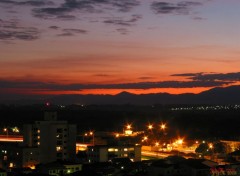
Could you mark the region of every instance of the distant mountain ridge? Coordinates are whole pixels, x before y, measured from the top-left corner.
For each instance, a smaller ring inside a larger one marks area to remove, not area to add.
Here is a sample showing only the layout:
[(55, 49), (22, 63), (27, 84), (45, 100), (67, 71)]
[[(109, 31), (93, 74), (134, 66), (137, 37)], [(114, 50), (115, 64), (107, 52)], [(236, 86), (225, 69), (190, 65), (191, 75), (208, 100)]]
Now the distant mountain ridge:
[[(188, 94), (179, 94), (177, 95), (165, 93), (143, 94), (138, 95), (126, 92), (122, 92), (116, 95), (71, 95), (60, 95), (48, 97), (36, 98), (32, 97), (31, 99), (20, 99), (16, 100), (10, 99), (12, 100), (8, 102), (14, 103), (21, 104), (21, 102), (25, 104), (38, 103), (42, 103), (45, 101), (49, 101), (54, 104), (61, 104), (65, 105), (74, 104), (81, 104), (85, 105), (94, 104), (98, 105), (109, 104), (114, 104), (118, 105), (125, 104), (142, 105), (165, 104), (240, 104), (240, 86), (228, 86), (230, 87), (220, 88), (221, 87), (211, 89), (198, 94), (186, 93)], [(3, 101), (0, 102), (4, 103)]]
[(67, 104), (75, 103), (84, 104), (130, 104), (141, 105), (164, 104), (235, 104), (240, 103), (240, 86), (231, 86), (224, 88), (214, 88), (204, 92), (197, 94), (182, 94), (176, 95), (165, 93), (143, 94), (138, 95), (126, 92), (122, 92), (116, 95), (65, 95), (57, 96), (51, 99), (53, 103), (58, 103), (68, 101)]

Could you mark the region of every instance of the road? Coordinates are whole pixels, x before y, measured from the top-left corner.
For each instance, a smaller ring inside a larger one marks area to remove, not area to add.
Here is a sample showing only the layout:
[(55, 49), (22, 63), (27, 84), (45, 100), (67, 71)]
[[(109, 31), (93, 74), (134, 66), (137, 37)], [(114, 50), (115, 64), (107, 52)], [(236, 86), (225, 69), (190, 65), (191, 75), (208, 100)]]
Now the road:
[(169, 154), (157, 152), (151, 151), (142, 151), (141, 154), (142, 156), (146, 156), (156, 158), (165, 158), (169, 156)]
[(0, 142), (23, 142), (23, 136), (17, 135), (0, 135)]

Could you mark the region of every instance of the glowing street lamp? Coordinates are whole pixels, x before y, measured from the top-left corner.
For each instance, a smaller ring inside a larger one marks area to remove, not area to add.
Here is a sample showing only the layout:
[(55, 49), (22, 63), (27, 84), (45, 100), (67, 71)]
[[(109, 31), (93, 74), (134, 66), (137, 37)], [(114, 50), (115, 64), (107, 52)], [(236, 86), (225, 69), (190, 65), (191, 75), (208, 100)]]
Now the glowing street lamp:
[(129, 123), (126, 127), (129, 131), (132, 127)]
[(161, 130), (165, 130), (166, 128), (166, 124), (163, 124), (163, 122), (160, 126)]
[(18, 127), (13, 127), (12, 130), (13, 132), (18, 133), (19, 133), (19, 131)]
[(181, 144), (179, 145), (183, 144), (183, 139), (178, 139), (176, 142), (178, 143), (176, 144)]
[(3, 131), (6, 132), (7, 138), (8, 136), (8, 129), (6, 128), (4, 128)]
[(153, 129), (153, 125), (151, 124), (149, 124), (148, 127), (149, 130), (152, 130)]
[(94, 133), (95, 132), (91, 131), (90, 130), (89, 135), (92, 136), (93, 146), (95, 144), (94, 137)]
[(149, 140), (148, 139), (147, 135), (146, 137), (145, 135), (142, 140), (142, 142)]

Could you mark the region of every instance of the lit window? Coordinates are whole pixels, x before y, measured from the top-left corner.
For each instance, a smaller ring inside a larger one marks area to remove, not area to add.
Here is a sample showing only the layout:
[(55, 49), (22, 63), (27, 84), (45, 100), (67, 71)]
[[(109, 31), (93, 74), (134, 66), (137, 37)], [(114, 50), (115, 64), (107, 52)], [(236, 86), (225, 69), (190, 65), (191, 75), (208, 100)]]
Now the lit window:
[(62, 148), (59, 146), (57, 146), (56, 149), (57, 151), (61, 151)]
[(118, 152), (118, 149), (115, 149), (115, 152)]
[(37, 133), (40, 133), (40, 130), (37, 130)]
[(109, 147), (108, 152), (113, 152), (114, 150), (114, 148), (110, 148)]
[(127, 150), (131, 151), (134, 151), (134, 148), (130, 148)]
[(13, 167), (13, 163), (10, 163), (9, 166), (11, 169)]
[(124, 151), (128, 151), (128, 149), (126, 148), (124, 148)]

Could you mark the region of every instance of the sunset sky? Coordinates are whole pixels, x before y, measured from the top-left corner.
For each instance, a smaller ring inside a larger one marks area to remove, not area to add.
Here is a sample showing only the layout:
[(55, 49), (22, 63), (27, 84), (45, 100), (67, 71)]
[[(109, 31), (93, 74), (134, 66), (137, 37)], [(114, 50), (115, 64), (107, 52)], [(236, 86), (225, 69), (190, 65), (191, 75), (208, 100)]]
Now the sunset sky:
[(240, 73), (240, 0), (195, 0), (189, 1), (171, 0), (35, 0), (0, 0), (0, 95), (23, 94), (114, 94), (126, 91), (138, 94), (164, 92), (175, 94), (184, 93), (197, 93), (214, 87), (235, 85), (239, 85)]

